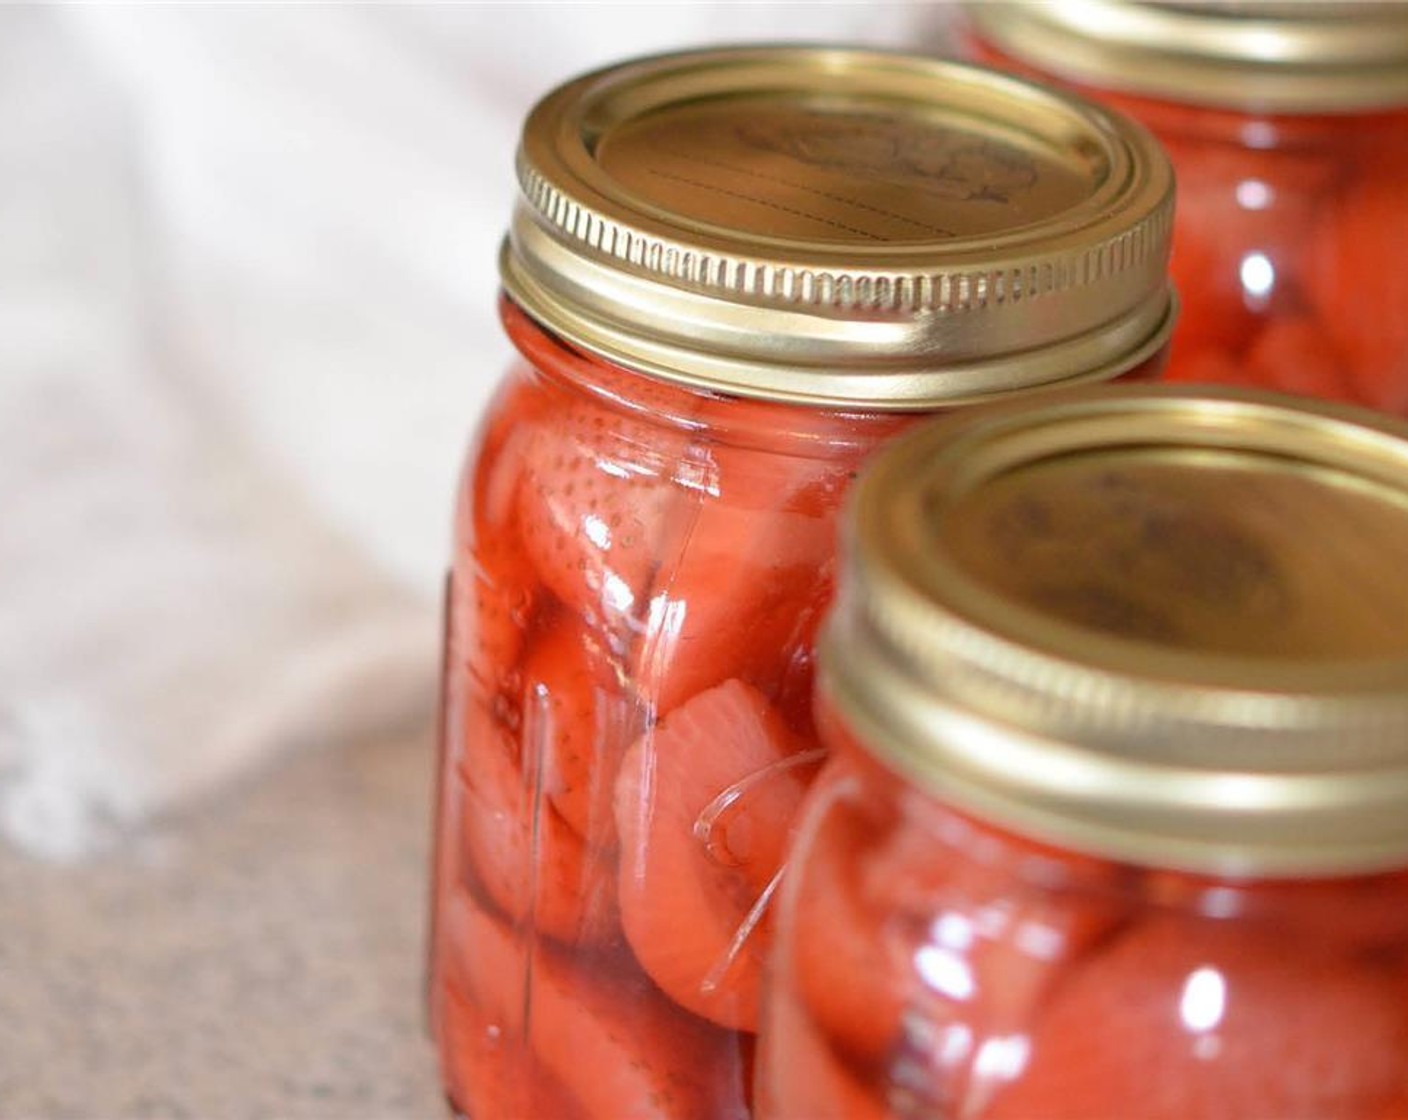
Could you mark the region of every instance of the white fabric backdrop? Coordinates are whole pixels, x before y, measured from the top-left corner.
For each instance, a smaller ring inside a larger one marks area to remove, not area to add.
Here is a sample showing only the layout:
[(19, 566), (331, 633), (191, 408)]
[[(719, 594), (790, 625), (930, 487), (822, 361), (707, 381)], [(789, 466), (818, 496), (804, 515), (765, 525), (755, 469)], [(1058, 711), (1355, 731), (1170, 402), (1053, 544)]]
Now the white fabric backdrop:
[(512, 154), (521, 115), (553, 83), (631, 54), (724, 41), (839, 38), (892, 46), (936, 42), (943, 9), (924, 4), (514, 4), (445, 6), (84, 6), (0, 11), (0, 641), (0, 833), (40, 855), (73, 859), (297, 743), (369, 732), (429, 712), (436, 652), (435, 600), (446, 557), (449, 494), (468, 432), (508, 354), (493, 315), (496, 253), (513, 193)]

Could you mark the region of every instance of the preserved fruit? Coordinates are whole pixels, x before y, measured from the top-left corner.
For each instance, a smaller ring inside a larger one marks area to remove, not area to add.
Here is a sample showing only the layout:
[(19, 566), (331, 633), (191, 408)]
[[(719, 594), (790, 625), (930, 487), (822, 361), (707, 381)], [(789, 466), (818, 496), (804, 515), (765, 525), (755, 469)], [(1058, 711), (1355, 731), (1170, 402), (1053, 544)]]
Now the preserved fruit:
[(1362, 1120), (1401, 1116), (1408, 1090), (1408, 601), (1396, 579), (1408, 556), (1408, 426), (1374, 414), (1245, 391), (1112, 386), (933, 420), (876, 455), (863, 471), (846, 520), (838, 595), (822, 634), (817, 724), (832, 753), (803, 797), (781, 887), (759, 1036), (757, 1111), (762, 1120), (808, 1117), (1207, 1120), (1265, 1117)]
[(1396, 258), (1408, 232), (1408, 200), (1401, 187), (1408, 164), (1408, 9), (1399, 4), (1313, 5), (1246, 5), (1230, 10), (1123, 0), (1097, 0), (1082, 5), (971, 3), (967, 53), (978, 60), (1050, 81), (1061, 81), (1139, 120), (1155, 132), (1176, 166), (1179, 193), (1170, 270), (1183, 307), (1170, 353), (1169, 380), (1252, 385), (1408, 415), (1408, 281)]
[[(561, 1115), (711, 1120), (748, 1113), (762, 975), (796, 809), (823, 761), (812, 710), (815, 635), (834, 588), (837, 516), (867, 457), (925, 415), (1000, 397), (1041, 394), (1071, 382), (1155, 376), (1174, 314), (1165, 272), (1172, 175), (1150, 136), (1077, 100), (973, 68), (901, 56), (798, 48), (699, 52), (627, 63), (552, 91), (528, 117), (518, 166), (523, 191), (502, 259), (501, 319), (518, 355), (483, 422), (461, 482), (448, 596), (430, 966), (430, 1014), (452, 1107), (476, 1120)], [(813, 93), (823, 79), (834, 95), (820, 106)]]

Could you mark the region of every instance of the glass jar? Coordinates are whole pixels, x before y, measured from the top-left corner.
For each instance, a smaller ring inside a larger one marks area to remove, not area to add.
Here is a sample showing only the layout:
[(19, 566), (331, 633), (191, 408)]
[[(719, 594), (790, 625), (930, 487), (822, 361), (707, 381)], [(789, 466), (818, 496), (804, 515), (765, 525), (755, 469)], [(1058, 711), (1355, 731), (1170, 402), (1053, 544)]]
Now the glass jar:
[(1089, 0), (1079, 3), (971, 3), (967, 53), (980, 60), (1067, 83), (1137, 118), (1153, 130), (1174, 160), (1179, 194), (1171, 272), (1184, 308), (1171, 352), (1168, 379), (1261, 386), (1303, 395), (1361, 403), (1396, 414), (1408, 414), (1408, 270), (1401, 268), (1401, 246), (1408, 241), (1408, 199), (1401, 186), (1408, 175), (1408, 4), (1386, 3), (1194, 5)]
[(518, 162), (522, 193), (502, 258), (504, 326), (520, 355), (487, 415), (463, 478), (448, 602), (430, 1011), (453, 1107), (472, 1116), (727, 1117), (747, 1112), (761, 960), (775, 885), (794, 810), (821, 757), (810, 714), (813, 634), (832, 585), (835, 517), (850, 480), (871, 450), (925, 413), (1078, 381), (1154, 374), (1173, 317), (1165, 267), (1172, 175), (1152, 139), (1135, 126), (1079, 101), (983, 70), (902, 56), (797, 48), (704, 52), (650, 59), (586, 76), (550, 94), (527, 118)]
[(805, 798), (783, 883), (757, 1064), (760, 1120), (901, 1118), (1209, 1120), (1284, 1117), (1386, 1120), (1408, 1116), (1408, 594), (1408, 426), (1366, 412), (1241, 390), (1159, 386), (1080, 391), (1038, 407), (1002, 405), (927, 425), (875, 457), (854, 492), (836, 609), (821, 636), (820, 727), (833, 752)]

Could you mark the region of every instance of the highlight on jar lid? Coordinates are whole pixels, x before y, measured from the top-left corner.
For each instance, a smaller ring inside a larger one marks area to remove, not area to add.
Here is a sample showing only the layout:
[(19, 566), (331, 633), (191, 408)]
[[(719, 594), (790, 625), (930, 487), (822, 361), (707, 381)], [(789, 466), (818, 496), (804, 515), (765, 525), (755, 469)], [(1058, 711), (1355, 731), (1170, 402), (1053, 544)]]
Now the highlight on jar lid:
[(889, 764), (963, 810), (1041, 839), (1115, 858), (1222, 873), (1271, 876), (1358, 871), (1405, 862), (1408, 852), (1408, 425), (1339, 406), (1315, 406), (1273, 394), (1167, 386), (1062, 392), (970, 411), (922, 427), (878, 455), (853, 492), (842, 587), (821, 646), (823, 680), (836, 708)]
[(1290, 112), (1335, 112), (1408, 105), (1408, 6), (1400, 3), (1301, 0), (1207, 0), (1179, 3), (1138, 0), (1016, 0), (1000, 3), (968, 0), (966, 14), (983, 37), (1006, 53), (1070, 79), (1211, 105)]
[(624, 366), (688, 385), (772, 399), (896, 409), (921, 408), (1061, 381), (1106, 379), (1137, 365), (1164, 344), (1175, 312), (1165, 275), (1174, 183), (1164, 153), (1139, 125), (1083, 100), (976, 67), (903, 55), (843, 49), (795, 47), (713, 50), (654, 57), (589, 74), (550, 93), (529, 113), (517, 158), (521, 193), (500, 260), (505, 290), (536, 319), (571, 343)]

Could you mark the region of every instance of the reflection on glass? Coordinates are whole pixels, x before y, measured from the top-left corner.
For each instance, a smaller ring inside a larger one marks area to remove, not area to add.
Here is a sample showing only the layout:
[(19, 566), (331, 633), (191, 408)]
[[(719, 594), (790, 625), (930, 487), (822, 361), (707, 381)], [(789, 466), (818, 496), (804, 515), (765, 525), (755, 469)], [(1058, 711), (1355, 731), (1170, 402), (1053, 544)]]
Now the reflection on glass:
[(1222, 1020), (1226, 1005), (1226, 984), (1223, 976), (1216, 968), (1202, 967), (1191, 973), (1184, 987), (1180, 1004), (1180, 1015), (1183, 1023), (1188, 1030), (1195, 1033), (1203, 1033), (1215, 1029)]
[(1269, 258), (1261, 251), (1254, 251), (1247, 254), (1242, 258), (1239, 269), (1239, 275), (1247, 304), (1254, 309), (1264, 306), (1269, 299), (1276, 281), (1275, 269)]

